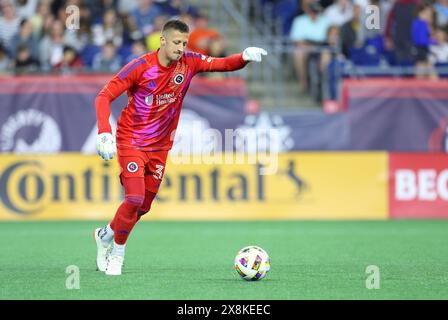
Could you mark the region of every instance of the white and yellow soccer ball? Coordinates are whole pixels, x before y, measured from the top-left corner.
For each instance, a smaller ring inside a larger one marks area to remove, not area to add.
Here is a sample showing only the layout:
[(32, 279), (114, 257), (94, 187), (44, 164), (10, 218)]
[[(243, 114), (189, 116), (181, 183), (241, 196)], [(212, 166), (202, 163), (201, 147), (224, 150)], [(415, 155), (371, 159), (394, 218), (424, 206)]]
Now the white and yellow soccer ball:
[(244, 280), (253, 281), (260, 280), (264, 278), (270, 269), (270, 258), (267, 252), (261, 248), (257, 246), (248, 246), (241, 249), (237, 254), (235, 258), (234, 266), (237, 272)]

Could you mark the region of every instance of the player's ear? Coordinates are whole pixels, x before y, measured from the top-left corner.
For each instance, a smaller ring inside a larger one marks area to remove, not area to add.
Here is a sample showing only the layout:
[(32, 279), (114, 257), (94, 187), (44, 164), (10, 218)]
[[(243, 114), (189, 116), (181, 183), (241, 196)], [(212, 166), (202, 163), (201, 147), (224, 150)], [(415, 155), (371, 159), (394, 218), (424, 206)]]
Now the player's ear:
[(166, 45), (166, 39), (162, 34), (160, 37), (160, 45), (161, 47)]

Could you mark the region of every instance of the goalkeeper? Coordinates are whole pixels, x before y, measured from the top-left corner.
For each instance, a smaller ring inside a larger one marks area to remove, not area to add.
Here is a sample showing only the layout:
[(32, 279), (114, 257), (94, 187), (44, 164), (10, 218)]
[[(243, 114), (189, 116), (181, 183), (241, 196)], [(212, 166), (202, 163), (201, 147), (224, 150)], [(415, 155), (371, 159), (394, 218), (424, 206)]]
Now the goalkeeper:
[[(121, 275), (125, 252), (125, 244), (134, 226), (140, 218), (150, 210), (152, 202), (157, 193), (163, 177), (166, 160), (173, 143), (172, 137), (177, 127), (183, 100), (186, 94), (193, 76), (201, 72), (234, 71), (242, 68), (250, 61), (260, 61), (267, 53), (264, 49), (253, 47), (247, 48), (241, 53), (222, 58), (214, 58), (191, 52), (186, 52), (189, 35), (189, 27), (181, 20), (170, 20), (163, 26), (160, 41), (160, 47), (156, 52), (148, 53), (130, 62), (104, 86), (96, 98), (95, 103), (98, 126), (97, 149), (100, 156), (107, 161), (113, 158), (117, 152), (120, 169), (120, 180), (125, 192), (125, 197), (109, 224), (94, 231), (94, 236), (97, 246), (97, 268), (109, 275)], [(128, 104), (122, 111), (117, 124), (116, 143), (109, 122), (111, 102), (126, 91), (128, 96)]]

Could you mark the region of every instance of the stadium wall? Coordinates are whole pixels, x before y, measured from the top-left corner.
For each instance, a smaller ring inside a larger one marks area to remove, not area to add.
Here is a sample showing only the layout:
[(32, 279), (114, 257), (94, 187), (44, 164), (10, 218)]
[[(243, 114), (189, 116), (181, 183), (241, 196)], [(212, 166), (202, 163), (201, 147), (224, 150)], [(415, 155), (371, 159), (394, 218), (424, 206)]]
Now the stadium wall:
[[(144, 218), (157, 220), (184, 219), (214, 220), (315, 219), (388, 219), (387, 186), (387, 153), (306, 153), (286, 153), (264, 165), (253, 163), (238, 163), (238, 158), (232, 158), (230, 162), (222, 157), (205, 159), (207, 163), (178, 164), (171, 158), (167, 165), (164, 180), (150, 215)], [(66, 153), (52, 156), (34, 155), (2, 155), (0, 159), (0, 220), (44, 220), (89, 219), (98, 220), (111, 218), (123, 197), (118, 177), (119, 170), (116, 161), (105, 162), (97, 156), (82, 155), (74, 153)], [(273, 167), (272, 174), (261, 174), (269, 166)]]
[[(264, 165), (253, 163), (239, 163), (235, 157), (229, 162), (222, 157), (194, 159), (191, 164), (179, 163), (172, 156), (167, 165), (164, 180), (152, 211), (145, 219), (156, 220), (240, 220), (335, 219), (374, 220), (414, 218), (432, 219), (448, 218), (448, 155), (441, 154), (366, 152), (362, 153), (340, 152), (293, 152), (279, 155), (279, 159)], [(116, 161), (104, 162), (98, 156), (84, 155), (77, 153), (65, 153), (56, 155), (0, 155), (0, 220), (105, 220), (112, 216), (123, 197), (118, 177), (119, 170)], [(276, 169), (273, 174), (261, 174), (269, 165)]]
[[(240, 79), (226, 79), (212, 80), (198, 78), (193, 82), (183, 110), (173, 149), (163, 185), (149, 219), (365, 219), (448, 218), (447, 154), (448, 134), (447, 82), (425, 82), (410, 80), (348, 80), (344, 85), (346, 112), (327, 114), (320, 112), (263, 112), (252, 114), (247, 112), (245, 83)], [(60, 77), (36, 77), (0, 77), (0, 199), (0, 220), (95, 219), (110, 219), (122, 198), (116, 162), (106, 163), (96, 156), (95, 141), (97, 131), (93, 103), (97, 93), (110, 76)], [(222, 143), (214, 145), (208, 133), (217, 133), (224, 137), (227, 129), (242, 133), (256, 133), (254, 141), (263, 140), (266, 132), (275, 132), (274, 149), (279, 151), (278, 169), (274, 175), (262, 175), (263, 167), (255, 163), (214, 161), (208, 158), (190, 164), (175, 162), (175, 156), (182, 154), (207, 154), (224, 151), (238, 153), (245, 144), (237, 134), (229, 149), (221, 150)], [(113, 103), (111, 121), (113, 128), (121, 110), (126, 103), (126, 97), (122, 96)]]

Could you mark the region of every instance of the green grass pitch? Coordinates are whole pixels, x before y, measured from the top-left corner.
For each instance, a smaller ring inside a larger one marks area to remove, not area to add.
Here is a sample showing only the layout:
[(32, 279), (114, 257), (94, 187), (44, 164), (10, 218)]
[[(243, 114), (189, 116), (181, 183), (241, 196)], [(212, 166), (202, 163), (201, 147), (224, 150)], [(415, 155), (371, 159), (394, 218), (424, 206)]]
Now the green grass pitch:
[[(95, 247), (92, 236), (93, 229), (105, 222), (0, 222), (0, 299), (217, 299), (390, 299), (448, 299), (448, 221), (404, 221), (295, 221), (219, 222), (159, 222), (145, 221), (137, 224), (127, 244), (125, 263), (122, 277), (109, 277), (95, 270)], [(247, 282), (239, 278), (233, 267), (234, 256), (239, 249), (253, 243), (265, 249), (271, 256), (271, 270), (263, 281)], [(380, 289), (366, 289), (366, 268), (369, 264), (378, 266), (380, 273)], [(80, 289), (66, 289), (66, 267), (70, 265), (77, 265), (80, 271)]]

